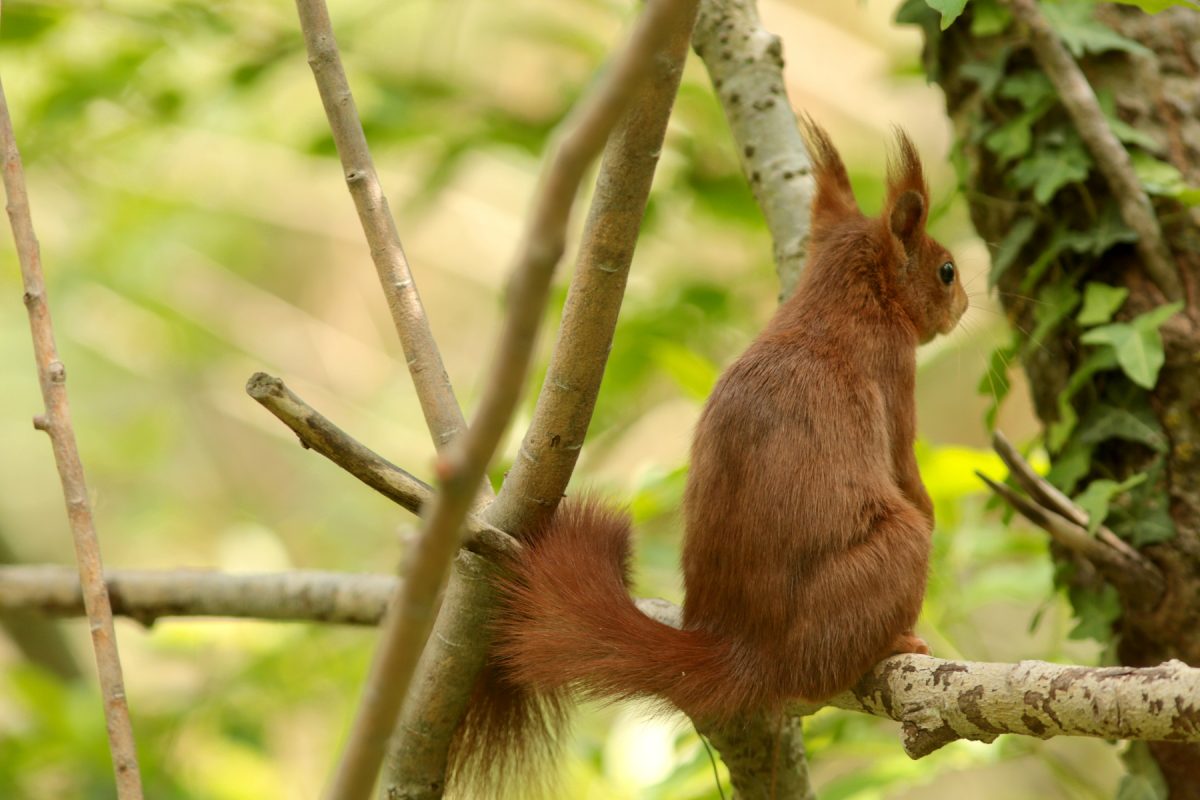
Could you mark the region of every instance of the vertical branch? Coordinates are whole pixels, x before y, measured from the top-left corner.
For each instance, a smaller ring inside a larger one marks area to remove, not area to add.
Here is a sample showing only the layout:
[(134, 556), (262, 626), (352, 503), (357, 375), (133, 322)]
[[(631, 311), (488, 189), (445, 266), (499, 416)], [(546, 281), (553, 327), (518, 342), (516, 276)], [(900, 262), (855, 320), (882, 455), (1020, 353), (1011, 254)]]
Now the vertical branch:
[(673, 29), (679, 11), (690, 3), (659, 0), (645, 8), (627, 43), (602, 79), (571, 113), (543, 176), (529, 224), (520, 246), (509, 292), (509, 308), (478, 413), (470, 428), (444, 452), (437, 466), (439, 489), (427, 514), (406, 575), (390, 606), (349, 740), (327, 796), (350, 799), (366, 797), (375, 782), (384, 749), (437, 612), (438, 597), (446, 581), (447, 570), (459, 544), (459, 530), (518, 399), (544, 309), (554, 268), (563, 253), (570, 212), (584, 172), (604, 145), (667, 32)]
[(1033, 0), (1006, 0), (1014, 16), (1026, 26), (1035, 56), (1058, 93), (1061, 101), (1116, 199), (1122, 218), (1137, 235), (1135, 244), (1146, 271), (1169, 301), (1183, 298), (1183, 289), (1174, 259), (1163, 237), (1150, 200), (1133, 169), (1129, 155), (1109, 126), (1090, 83)]
[(311, 66), (344, 172), (395, 327), (398, 332), (423, 413), (436, 447), (440, 451), (465, 428), (465, 422), (431, 331), (386, 198), (379, 181), (341, 60), (324, 0), (295, 0)]
[(607, 362), (634, 252), (672, 106), (679, 87), (695, 12), (675, 28), (655, 60), (653, 79), (644, 82), (629, 110), (605, 150), (563, 312), (559, 335), (528, 431), (497, 498), (486, 514), (494, 525), (515, 535), (535, 527), (554, 511), (570, 479), (588, 429)]
[[(625, 281), (687, 50), (696, 3), (685, 3), (652, 63), (653, 73), (640, 83), (629, 108), (609, 140), (600, 168), (554, 355), (520, 454), (495, 501), (482, 516), (494, 525), (517, 535), (535, 525), (540, 515), (552, 512), (568, 481), (593, 410), (625, 286)], [(391, 794), (408, 798), (440, 798), (444, 784), (449, 742), (463, 714), (486, 653), (486, 609), (490, 602), (490, 585), (481, 564), (464, 564), (460, 553), (434, 631), (421, 658), (415, 681), (390, 747), (387, 788)]]
[(786, 94), (780, 38), (761, 27), (754, 0), (703, 0), (693, 39), (694, 50), (702, 58), (730, 126), (746, 178), (765, 219), (774, 247), (774, 258), (781, 285), (780, 299), (791, 295), (806, 261), (809, 230), (809, 209), (812, 197), (811, 161), (798, 130), (797, 121)]
[(66, 390), (66, 370), (58, 356), (46, 294), (39, 247), (32, 223), (22, 166), (4, 91), (0, 84), (0, 145), (3, 149), (3, 180), (7, 197), (7, 207), (20, 266), (45, 412), (34, 419), (34, 426), (49, 435), (62, 486), (77, 559), (85, 609), (89, 623), (103, 699), (107, 731), (119, 798), (133, 800), (142, 798), (141, 781), (109, 599), (103, 573), (100, 550), (81, 463), (72, 426)]

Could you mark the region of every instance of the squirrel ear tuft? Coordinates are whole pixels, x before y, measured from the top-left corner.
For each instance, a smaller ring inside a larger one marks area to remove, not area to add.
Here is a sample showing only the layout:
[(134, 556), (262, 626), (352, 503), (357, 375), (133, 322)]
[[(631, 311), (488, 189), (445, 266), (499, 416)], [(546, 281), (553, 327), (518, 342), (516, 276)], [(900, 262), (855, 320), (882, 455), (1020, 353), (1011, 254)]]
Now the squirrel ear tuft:
[(891, 230), (907, 247), (915, 243), (915, 237), (924, 229), (929, 203), (929, 195), (920, 159), (914, 144), (904, 131), (898, 128), (895, 132), (897, 143), (896, 155), (888, 161), (888, 188), (885, 212)]
[(916, 242), (923, 229), (926, 210), (925, 199), (915, 191), (907, 190), (892, 202), (889, 214), (889, 225), (892, 232), (908, 249)]
[(803, 114), (799, 120), (813, 166), (813, 175), (816, 189), (812, 206), (812, 218), (815, 227), (844, 219), (848, 216), (857, 216), (861, 214), (851, 186), (846, 168), (828, 133), (807, 114)]

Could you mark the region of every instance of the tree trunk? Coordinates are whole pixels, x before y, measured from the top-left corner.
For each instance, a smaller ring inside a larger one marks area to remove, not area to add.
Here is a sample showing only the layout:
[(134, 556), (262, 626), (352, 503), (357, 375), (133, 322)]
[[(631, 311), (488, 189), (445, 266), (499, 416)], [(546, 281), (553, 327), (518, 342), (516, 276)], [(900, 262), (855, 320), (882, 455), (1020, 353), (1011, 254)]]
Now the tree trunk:
[[(1109, 498), (1106, 525), (1160, 566), (1167, 586), (1161, 597), (1148, 602), (1109, 584), (1090, 563), (1056, 549), (1057, 573), (1081, 621), (1076, 634), (1109, 642), (1108, 656), (1126, 665), (1144, 666), (1175, 658), (1200, 666), (1200, 329), (1194, 295), (1200, 268), (1200, 229), (1193, 186), (1200, 186), (1200, 13), (1180, 7), (1152, 16), (1127, 6), (1066, 3), (1042, 6), (1098, 95), (1114, 132), (1125, 144), (1153, 200), (1159, 223), (1185, 287), (1186, 308), (1160, 326), (1166, 363), (1154, 378), (1155, 325), (1146, 318), (1130, 327), (1109, 328), (1104, 314), (1128, 292), (1110, 322), (1127, 324), (1167, 302), (1141, 262), (1115, 198), (1031, 50), (1028, 32), (995, 0), (976, 0), (945, 32), (923, 0), (910, 0), (900, 9), (899, 21), (919, 24), (925, 32), (925, 69), (942, 87), (957, 136), (954, 158), (977, 233), (994, 247), (990, 276), (1015, 332), (1012, 344), (991, 361), (993, 369), (1006, 370), (1006, 359), (1025, 369), (1053, 467), (1049, 478), (1097, 516)], [(1200, 746), (1156, 743), (1148, 745), (1172, 798), (1200, 798)], [(1113, 484), (1133, 478), (1142, 482), (1115, 493)], [(995, 374), (983, 386), (1006, 386)]]

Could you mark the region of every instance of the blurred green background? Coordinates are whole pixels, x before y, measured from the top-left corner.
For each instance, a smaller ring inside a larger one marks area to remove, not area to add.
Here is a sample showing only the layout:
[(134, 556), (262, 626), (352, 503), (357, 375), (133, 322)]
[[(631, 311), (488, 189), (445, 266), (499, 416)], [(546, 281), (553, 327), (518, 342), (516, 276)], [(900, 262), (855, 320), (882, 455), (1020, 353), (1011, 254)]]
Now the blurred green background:
[[(413, 523), (407, 515), (311, 453), (242, 392), (246, 377), (260, 368), (276, 375), (354, 435), (417, 474), (428, 477), (432, 450), (337, 162), (289, 2), (9, 1), (0, 24), (0, 65), (25, 163), (79, 438), (108, 567), (388, 570), (400, 559), (398, 531)], [(331, 10), (357, 101), (435, 332), (462, 402), (473, 408), (501, 309), (500, 293), (548, 134), (597, 69), (635, 11), (631, 0), (408, 1), (338, 0)], [(890, 125), (906, 127), (925, 155), (935, 201), (933, 232), (956, 253), (974, 299), (961, 330), (922, 351), (919, 384), (922, 470), (939, 512), (935, 560), (921, 631), (938, 655), (983, 660), (1096, 661), (1098, 645), (1069, 639), (1070, 615), (1054, 591), (1043, 537), (990, 511), (972, 469), (1002, 470), (986, 450), (986, 354), (1008, 334), (986, 291), (987, 246), (974, 237), (955, 189), (942, 98), (918, 74), (918, 32), (892, 26), (893, 4), (762, 1), (764, 23), (784, 39), (790, 99), (832, 130), (868, 212), (877, 209)], [(678, 513), (690, 429), (716, 376), (768, 319), (776, 292), (768, 242), (701, 64), (691, 58), (663, 155), (605, 385), (575, 482), (632, 503), (640, 529), (639, 591), (679, 600)], [(369, 630), (191, 619), (117, 626), (148, 797), (159, 798), (302, 798), (316, 796), (343, 739), (374, 640)], [(1115, 747), (1099, 741), (1003, 739), (990, 746), (959, 742), (918, 763), (903, 756), (896, 724), (827, 709), (807, 724), (812, 770), (821, 798), (1086, 798), (1111, 796), (1120, 774)], [(60, 625), (88, 679), (68, 684), (29, 664), (0, 636), (0, 797), (115, 797), (85, 623)], [(0, 251), (0, 533), (22, 561), (74, 563), (50, 447), (29, 421), (40, 405), (15, 256), (5, 233)], [(582, 798), (708, 798), (717, 796), (708, 759), (688, 725), (621, 706), (580, 713), (563, 795)], [(998, 424), (1020, 442), (1034, 435), (1023, 389), (1007, 399)], [(528, 420), (530, 393), (506, 445), (510, 455)], [(552, 326), (570, 270), (560, 271)]]

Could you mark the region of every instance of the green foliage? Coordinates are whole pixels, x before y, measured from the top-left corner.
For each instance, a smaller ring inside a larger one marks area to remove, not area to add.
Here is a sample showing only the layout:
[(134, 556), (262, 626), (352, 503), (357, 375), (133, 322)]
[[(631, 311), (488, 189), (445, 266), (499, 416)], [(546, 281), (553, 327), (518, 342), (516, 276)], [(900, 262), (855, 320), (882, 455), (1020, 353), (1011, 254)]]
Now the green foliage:
[(1085, 288), (1083, 306), (1076, 318), (1077, 322), (1082, 326), (1087, 327), (1109, 322), (1128, 296), (1129, 290), (1123, 287), (1115, 287), (1094, 281), (1088, 283)]
[(1168, 800), (1169, 790), (1158, 766), (1152, 755), (1146, 742), (1131, 741), (1122, 755), (1122, 760), (1129, 773), (1124, 776), (1118, 789), (1116, 800)]
[(1068, 637), (1075, 640), (1092, 639), (1102, 643), (1110, 642), (1113, 635), (1113, 625), (1120, 616), (1120, 600), (1116, 589), (1107, 583), (1099, 590), (1085, 589), (1081, 587), (1072, 587), (1067, 591), (1078, 620), (1076, 626), (1068, 633)]
[(1164, 362), (1163, 346), (1159, 328), (1168, 319), (1183, 308), (1183, 302), (1177, 302), (1143, 314), (1126, 323), (1112, 323), (1087, 331), (1080, 339), (1085, 343), (1110, 347), (1120, 367), (1133, 382), (1147, 389), (1152, 389), (1157, 381), (1158, 373)]
[(950, 26), (962, 13), (969, 0), (926, 0), (928, 6), (938, 12), (941, 16), (940, 26), (943, 31)]
[(1056, 144), (1048, 140), (1034, 151), (1030, 157), (1020, 162), (1010, 173), (1012, 183), (1019, 189), (1032, 189), (1034, 198), (1038, 203), (1045, 204), (1064, 186), (1082, 181), (1087, 178), (1092, 161), (1078, 136), (1074, 134), (1062, 137)]
[[(1142, 10), (1152, 14), (1156, 14), (1174, 7), (1182, 6), (1188, 8), (1196, 8), (1198, 4), (1195, 0), (1113, 0), (1119, 3), (1136, 6)], [(1124, 797), (1120, 800), (1126, 800)]]
[(1094, 0), (1058, 0), (1041, 4), (1042, 11), (1049, 22), (1075, 57), (1079, 58), (1088, 53), (1100, 53), (1117, 50), (1136, 55), (1149, 55), (1150, 51), (1141, 45), (1117, 34), (1094, 18)]
[(1082, 493), (1074, 498), (1075, 503), (1087, 513), (1088, 517), (1087, 529), (1090, 534), (1094, 535), (1107, 518), (1110, 504), (1115, 497), (1144, 482), (1148, 477), (1144, 474), (1140, 474), (1120, 483), (1106, 479), (1100, 479), (1091, 482)]

